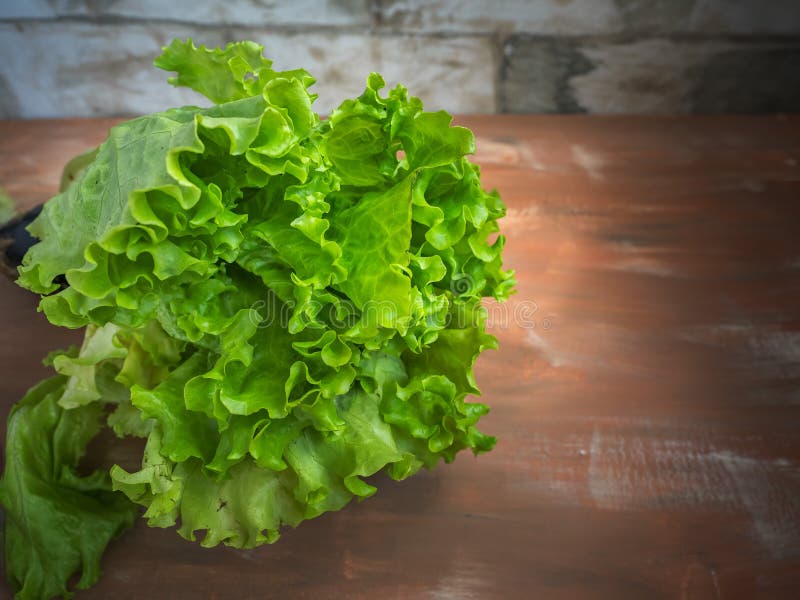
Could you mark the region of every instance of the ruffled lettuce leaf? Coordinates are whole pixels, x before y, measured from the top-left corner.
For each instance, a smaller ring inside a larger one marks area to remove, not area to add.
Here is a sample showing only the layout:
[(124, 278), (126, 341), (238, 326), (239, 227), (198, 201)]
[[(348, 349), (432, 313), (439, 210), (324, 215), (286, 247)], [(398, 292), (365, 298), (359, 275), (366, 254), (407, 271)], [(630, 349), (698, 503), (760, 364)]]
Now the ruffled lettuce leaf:
[[(246, 548), (275, 541), (283, 529), (376, 492), (364, 479), (382, 470), (397, 480), (454, 458), (459, 451), (487, 452), (496, 441), (475, 428), (489, 407), (466, 400), (478, 391), (472, 368), (480, 352), (497, 344), (486, 331), (481, 297), (503, 300), (513, 291), (513, 273), (502, 269), (503, 238), (496, 223), (506, 212), (499, 195), (482, 189), (479, 169), (466, 158), (474, 149), (474, 136), (442, 112), (430, 113), (400, 85), (383, 95), (383, 78), (372, 73), (362, 96), (347, 100), (324, 121), (312, 109), (311, 77), (304, 71), (276, 72), (257, 44), (244, 42), (213, 50), (176, 39), (156, 61), (157, 66), (178, 73), (169, 81), (203, 93), (216, 104), (209, 108), (185, 107), (145, 116), (116, 126), (91, 158), (74, 171), (75, 182), (50, 201), (30, 229), (41, 241), (25, 256), (18, 283), (42, 295), (41, 308), (55, 325), (88, 328), (84, 346), (50, 357), (62, 377), (55, 404), (67, 416), (111, 408), (107, 423), (118, 435), (147, 438), (140, 470), (111, 469), (112, 486), (143, 507), (150, 526), (175, 527), (187, 539)], [(0, 498), (7, 507), (19, 501), (21, 490)], [(55, 503), (42, 511), (59, 513)]]
[(413, 177), (409, 175), (386, 191), (365, 193), (358, 203), (338, 213), (333, 221), (336, 237), (342, 248), (342, 263), (348, 274), (347, 278), (336, 286), (342, 292), (361, 310), (367, 319), (373, 319), (377, 326), (404, 330), (411, 311), (411, 278), (407, 270), (410, 258), (408, 250), (411, 239), (411, 196)]
[[(377, 490), (362, 480), (391, 464), (407, 462), (414, 459), (398, 449), (392, 428), (382, 420), (377, 396), (358, 391), (337, 397), (334, 407), (342, 426), (338, 431), (324, 432), (307, 426), (302, 432), (269, 431), (275, 422), (264, 424), (264, 430), (248, 438), (252, 454), (229, 469), (227, 477), (218, 478), (203, 468), (203, 461), (196, 459), (177, 461), (165, 457), (170, 454), (161, 430), (155, 430), (149, 439), (142, 470), (131, 474), (116, 466), (112, 471), (115, 488), (123, 491), (132, 499), (148, 507), (145, 515), (153, 526), (170, 526), (181, 520), (180, 535), (193, 541), (201, 531), (203, 546), (213, 546), (220, 543), (247, 548), (277, 540), (283, 525), (295, 526), (301, 521), (331, 510), (338, 510), (354, 497), (366, 498)], [(280, 465), (260, 466), (252, 456), (256, 447), (269, 439), (282, 460)], [(294, 439), (288, 444), (286, 433), (294, 434)]]
[(253, 42), (247, 41), (236, 43), (230, 43), (223, 49), (209, 49), (203, 46), (197, 48), (189, 38), (185, 41), (174, 39), (171, 44), (163, 49), (162, 53), (155, 61), (156, 66), (167, 71), (177, 71), (177, 76), (169, 78), (168, 82), (173, 85), (191, 88), (218, 104), (250, 97), (258, 95), (269, 81), (277, 77), (295, 78), (307, 87), (315, 81), (304, 69), (277, 73), (271, 67), (273, 62), (263, 57), (263, 47)]

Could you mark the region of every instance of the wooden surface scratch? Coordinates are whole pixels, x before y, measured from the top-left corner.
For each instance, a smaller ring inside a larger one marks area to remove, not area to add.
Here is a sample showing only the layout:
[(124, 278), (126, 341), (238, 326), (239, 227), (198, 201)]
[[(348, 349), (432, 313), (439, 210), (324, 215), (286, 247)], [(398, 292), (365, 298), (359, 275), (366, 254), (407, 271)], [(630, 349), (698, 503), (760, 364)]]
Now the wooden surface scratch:
[[(378, 495), (288, 531), (276, 545), (248, 552), (224, 548), (206, 550), (180, 540), (174, 532), (138, 527), (110, 548), (99, 585), (78, 597), (233, 598), (580, 598), (800, 598), (800, 117), (460, 117), (459, 121), (475, 130), (485, 186), (499, 190), (510, 208), (501, 226), (507, 238), (507, 264), (518, 271), (519, 292), (505, 307), (487, 303), (488, 317), (501, 349), (481, 356), (476, 376), (492, 409), (482, 429), (500, 437), (495, 451), (480, 458), (463, 455), (453, 464), (398, 484), (377, 476)], [(0, 183), (26, 207), (45, 199), (55, 190), (64, 161), (103, 139), (111, 120), (0, 122)], [(2, 280), (0, 317), (6, 341), (0, 349), (2, 415), (46, 370), (38, 363), (47, 351), (77, 341), (78, 333), (52, 328), (35, 309), (36, 298)], [(130, 459), (124, 447), (114, 459)]]

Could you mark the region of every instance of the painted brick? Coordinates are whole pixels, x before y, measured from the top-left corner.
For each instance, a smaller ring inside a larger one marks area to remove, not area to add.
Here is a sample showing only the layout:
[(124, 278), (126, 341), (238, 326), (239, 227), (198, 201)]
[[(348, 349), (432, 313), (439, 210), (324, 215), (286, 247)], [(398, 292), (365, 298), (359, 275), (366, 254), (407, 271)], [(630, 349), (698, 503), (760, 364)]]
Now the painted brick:
[(261, 0), (230, 0), (215, 2), (187, 0), (4, 0), (0, 6), (0, 18), (85, 17), (115, 17), (136, 19), (165, 20), (197, 24), (240, 24), (256, 26), (271, 25), (368, 25), (370, 21), (370, 0), (300, 0), (269, 2)]
[(593, 69), (572, 79), (569, 83), (579, 104), (589, 112), (604, 113), (684, 113), (689, 111), (691, 91), (694, 83), (689, 76), (692, 69), (708, 60), (713, 55), (725, 49), (725, 45), (717, 42), (701, 43), (676, 42), (664, 39), (646, 39), (629, 43), (585, 45), (578, 50), (594, 65)]
[[(620, 16), (621, 25), (620, 30), (627, 33), (667, 33), (684, 32), (689, 29), (693, 11), (698, 0), (615, 0)], [(713, 0), (718, 3), (725, 0)]]
[(581, 52), (576, 43), (556, 38), (533, 38), (526, 36), (518, 36), (509, 41), (505, 48), (505, 61), (502, 74), (501, 103), (501, 110), (505, 112), (539, 113), (581, 112), (585, 110), (578, 102), (571, 87), (571, 79), (592, 69), (593, 65)]
[(508, 0), (384, 0), (380, 5), (381, 24), (390, 27), (423, 31), (462, 32), (516, 32), (539, 33), (547, 35), (601, 33), (620, 30), (622, 22), (614, 0)]
[(622, 24), (621, 31), (625, 33), (642, 34), (652, 33), (657, 34), (686, 33), (713, 34), (771, 35), (796, 34), (800, 29), (800, 7), (797, 0), (615, 0), (619, 10)]
[(0, 19), (47, 18), (57, 16), (51, 3), (46, 0), (4, 0), (0, 5)]
[(798, 35), (800, 31), (800, 2), (796, 0), (697, 0), (693, 9), (688, 27), (689, 31), (709, 33)]
[(519, 36), (508, 43), (501, 94), (503, 111), (512, 112), (573, 112), (645, 114), (650, 113), (692, 113), (795, 111), (800, 109), (800, 42), (768, 43), (693, 40), (647, 39), (616, 43), (556, 40)]
[(800, 112), (800, 43), (794, 45), (751, 48), (734, 48), (717, 54), (690, 71), (690, 78), (695, 84), (691, 90), (689, 111), (696, 113), (753, 113)]
[(775, 110), (800, 111), (800, 64), (798, 60), (800, 43), (774, 44), (720, 41), (672, 41), (664, 39), (650, 39), (628, 43), (588, 45), (580, 50), (595, 66), (591, 71), (573, 78), (570, 85), (579, 104), (591, 113), (701, 113), (754, 112)]
[(190, 90), (175, 88), (165, 84), (166, 73), (153, 67), (152, 61), (173, 36), (193, 36), (211, 44), (220, 44), (223, 40), (222, 34), (185, 27), (133, 26), (119, 27), (47, 22), (21, 25), (0, 24), (0, 55), (7, 57), (0, 65), (0, 86), (10, 90), (11, 96), (1, 106), (5, 117), (46, 117), (123, 115), (157, 111), (170, 106), (202, 102), (201, 97)]

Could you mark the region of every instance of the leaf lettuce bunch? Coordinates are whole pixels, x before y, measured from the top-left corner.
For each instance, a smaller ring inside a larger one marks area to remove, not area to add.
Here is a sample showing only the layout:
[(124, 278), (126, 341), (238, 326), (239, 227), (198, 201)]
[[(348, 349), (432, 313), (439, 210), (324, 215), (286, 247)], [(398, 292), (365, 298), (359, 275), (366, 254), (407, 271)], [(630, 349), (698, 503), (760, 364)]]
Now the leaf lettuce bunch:
[[(80, 570), (79, 588), (92, 584), (99, 576), (99, 558), (108, 541), (131, 524), (138, 504), (151, 526), (173, 527), (188, 540), (246, 548), (276, 541), (283, 526), (292, 526), (377, 491), (364, 479), (382, 470), (399, 480), (453, 458), (461, 450), (488, 451), (496, 441), (475, 429), (487, 406), (465, 400), (478, 392), (471, 369), (480, 352), (497, 344), (486, 331), (481, 297), (503, 300), (514, 290), (512, 274), (502, 269), (503, 238), (496, 223), (506, 209), (497, 194), (483, 191), (478, 167), (465, 157), (475, 150), (472, 132), (452, 125), (446, 112), (424, 112), (421, 102), (400, 85), (384, 94), (384, 80), (373, 72), (362, 95), (344, 102), (324, 121), (312, 110), (314, 79), (304, 70), (276, 72), (257, 44), (244, 42), (213, 50), (175, 39), (155, 64), (177, 74), (170, 83), (193, 88), (215, 103), (210, 108), (180, 107), (118, 124), (96, 151), (81, 157), (78, 179), (46, 204), (30, 231), (41, 240), (26, 254), (18, 282), (42, 296), (40, 308), (54, 325), (86, 328), (84, 345), (49, 357), (58, 375), (32, 389), (9, 418), (6, 471), (0, 487), (0, 501), (6, 509), (8, 573), (21, 599), (68, 594), (67, 578)], [(140, 470), (129, 472), (118, 466), (79, 476), (79, 458), (104, 421), (118, 435), (146, 438)]]

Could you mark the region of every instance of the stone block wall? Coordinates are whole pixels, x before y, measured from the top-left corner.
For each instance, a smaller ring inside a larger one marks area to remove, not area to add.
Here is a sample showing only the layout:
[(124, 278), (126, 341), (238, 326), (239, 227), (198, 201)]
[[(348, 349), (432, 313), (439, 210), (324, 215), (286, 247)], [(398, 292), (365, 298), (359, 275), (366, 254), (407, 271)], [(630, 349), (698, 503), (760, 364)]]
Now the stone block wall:
[(263, 44), (278, 68), (304, 67), (317, 77), (318, 111), (325, 115), (343, 99), (359, 94), (371, 69), (382, 73), (390, 85), (402, 81), (432, 109), (443, 108), (456, 113), (530, 112), (535, 113), (748, 113), (800, 111), (800, 0), (231, 0), (215, 2), (185, 0), (0, 0), (0, 118), (126, 115), (148, 112), (179, 104), (203, 102), (194, 93), (164, 85), (166, 74), (152, 67), (153, 57), (174, 37), (190, 37), (209, 47), (247, 38)]

